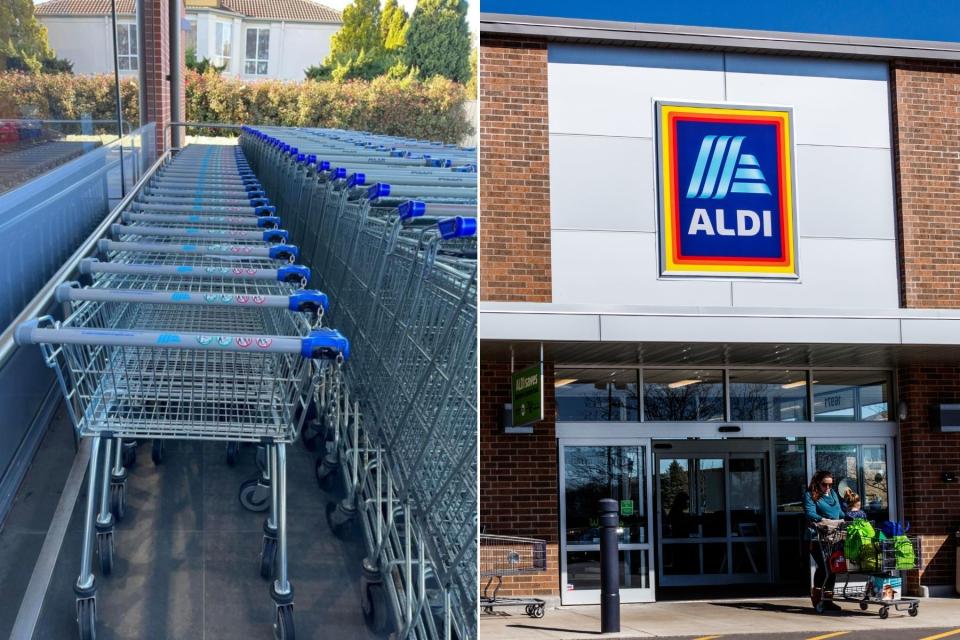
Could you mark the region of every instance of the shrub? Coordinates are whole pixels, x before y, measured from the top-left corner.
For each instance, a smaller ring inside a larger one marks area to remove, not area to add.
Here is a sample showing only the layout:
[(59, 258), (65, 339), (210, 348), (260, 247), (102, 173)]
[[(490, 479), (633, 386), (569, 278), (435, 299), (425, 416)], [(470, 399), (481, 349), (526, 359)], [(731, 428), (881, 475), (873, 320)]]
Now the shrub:
[[(403, 69), (398, 67), (393, 74), (368, 81), (363, 80), (294, 82), (273, 80), (248, 81), (224, 77), (214, 72), (201, 74), (188, 69), (185, 78), (187, 121), (261, 125), (342, 128), (456, 143), (473, 133), (463, 109), (467, 96), (463, 86), (439, 76), (421, 81), (413, 71), (402, 76)], [(88, 112), (93, 119), (110, 120), (115, 118), (113, 76), (108, 74), (94, 76), (0, 72), (0, 117), (35, 117), (43, 119), (78, 119)], [(120, 81), (124, 118), (135, 125), (138, 121), (137, 80), (131, 78)], [(227, 134), (222, 129), (201, 132), (210, 135)]]

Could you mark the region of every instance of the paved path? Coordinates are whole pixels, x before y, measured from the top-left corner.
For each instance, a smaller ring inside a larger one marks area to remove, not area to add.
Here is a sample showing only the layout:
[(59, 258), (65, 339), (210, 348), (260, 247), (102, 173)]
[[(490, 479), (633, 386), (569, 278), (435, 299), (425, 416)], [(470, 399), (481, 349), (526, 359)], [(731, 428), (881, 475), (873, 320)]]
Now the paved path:
[(576, 640), (588, 638), (670, 638), (731, 640), (737, 638), (781, 638), (785, 640), (872, 639), (937, 640), (954, 637), (960, 640), (960, 599), (946, 598), (921, 599), (918, 617), (891, 611), (888, 619), (880, 620), (875, 607), (862, 613), (855, 604), (843, 604), (844, 612), (834, 615), (816, 615), (810, 607), (809, 600), (797, 598), (783, 599), (676, 602), (624, 605), (621, 610), (621, 634), (600, 635), (600, 611), (598, 606), (583, 606), (548, 609), (544, 618), (538, 620), (527, 617), (520, 608), (499, 609), (493, 614), (482, 614), (480, 620), (480, 637), (484, 640)]

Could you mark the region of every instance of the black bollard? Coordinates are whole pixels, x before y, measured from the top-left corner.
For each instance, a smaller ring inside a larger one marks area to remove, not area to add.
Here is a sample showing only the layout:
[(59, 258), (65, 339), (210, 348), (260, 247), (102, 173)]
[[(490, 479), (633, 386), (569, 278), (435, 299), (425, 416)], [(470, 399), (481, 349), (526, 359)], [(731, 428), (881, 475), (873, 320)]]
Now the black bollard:
[(619, 511), (617, 501), (610, 499), (599, 500), (600, 517), (601, 595), (601, 633), (616, 633), (620, 631), (619, 560), (617, 531), (619, 523)]

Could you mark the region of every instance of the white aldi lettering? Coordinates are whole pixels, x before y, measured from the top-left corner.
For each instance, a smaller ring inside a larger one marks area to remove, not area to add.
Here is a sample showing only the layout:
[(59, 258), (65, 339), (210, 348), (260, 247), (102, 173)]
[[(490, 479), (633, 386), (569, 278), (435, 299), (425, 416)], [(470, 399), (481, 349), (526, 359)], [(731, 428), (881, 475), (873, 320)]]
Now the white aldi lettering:
[(771, 211), (765, 210), (760, 213), (751, 210), (737, 209), (735, 217), (736, 222), (734, 228), (726, 228), (725, 211), (721, 209), (715, 209), (715, 225), (711, 220), (710, 214), (703, 208), (697, 208), (694, 212), (689, 229), (686, 231), (690, 236), (701, 232), (707, 235), (736, 236), (748, 237), (757, 235), (761, 233), (763, 237), (772, 237)]

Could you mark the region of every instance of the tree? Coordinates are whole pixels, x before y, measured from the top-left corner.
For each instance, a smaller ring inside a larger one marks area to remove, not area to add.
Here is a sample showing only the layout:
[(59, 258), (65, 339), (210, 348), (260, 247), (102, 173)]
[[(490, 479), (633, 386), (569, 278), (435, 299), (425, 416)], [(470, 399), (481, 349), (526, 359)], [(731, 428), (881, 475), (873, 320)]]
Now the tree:
[(379, 55), (381, 47), (380, 28), (380, 9), (379, 0), (353, 0), (344, 10), (342, 15), (343, 21), (341, 28), (332, 36), (330, 53), (324, 62), (324, 67), (331, 68), (347, 64), (363, 56), (367, 61)]
[(29, 70), (34, 73), (40, 72), (44, 61), (53, 58), (54, 54), (47, 41), (47, 31), (34, 16), (33, 0), (1, 0), (0, 5), (0, 72), (9, 68)]
[(399, 5), (398, 0), (387, 0), (380, 17), (380, 35), (381, 45), (384, 51), (398, 52), (405, 47), (407, 34), (409, 26), (409, 17), (405, 10)]
[(465, 0), (420, 0), (410, 20), (405, 51), (405, 60), (409, 66), (419, 68), (421, 76), (425, 78), (440, 74), (458, 83), (467, 83), (470, 77), (470, 36), (466, 18), (467, 4)]

